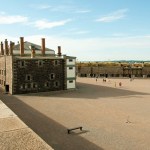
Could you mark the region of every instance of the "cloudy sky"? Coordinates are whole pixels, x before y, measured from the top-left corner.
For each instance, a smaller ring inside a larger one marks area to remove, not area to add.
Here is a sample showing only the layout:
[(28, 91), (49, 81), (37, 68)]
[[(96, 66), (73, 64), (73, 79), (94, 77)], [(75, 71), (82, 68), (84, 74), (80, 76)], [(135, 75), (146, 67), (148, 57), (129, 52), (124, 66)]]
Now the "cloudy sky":
[(150, 0), (88, 0), (18, 0), (0, 0), (0, 40), (3, 41), (7, 38), (10, 41), (18, 41), (20, 36), (24, 36), (26, 42), (27, 41), (32, 42), (37, 44), (41, 44), (41, 39), (42, 37), (46, 38), (46, 47), (53, 49), (57, 51), (57, 46), (62, 46), (62, 53), (72, 56), (76, 56), (78, 61), (88, 61), (119, 60), (150, 60)]

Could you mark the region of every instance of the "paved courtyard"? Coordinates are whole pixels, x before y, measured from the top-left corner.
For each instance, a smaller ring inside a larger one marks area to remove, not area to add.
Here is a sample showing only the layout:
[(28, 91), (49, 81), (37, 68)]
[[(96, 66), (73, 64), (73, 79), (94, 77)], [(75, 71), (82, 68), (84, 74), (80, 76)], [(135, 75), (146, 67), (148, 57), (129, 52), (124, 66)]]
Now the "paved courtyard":
[(18, 118), (16, 114), (9, 109), (1, 100), (0, 103), (0, 150), (29, 150), (33, 149), (40, 150), (42, 149), (47, 150), (52, 150), (52, 148), (46, 143), (25, 124)]
[[(150, 150), (150, 141), (149, 143), (150, 135), (150, 80), (146, 79), (134, 79), (132, 82), (128, 79), (107, 79), (106, 83), (99, 78), (97, 82), (94, 78), (77, 78), (77, 90), (52, 92), (28, 94), (24, 95), (17, 95), (13, 96), (9, 95), (1, 94), (0, 97), (5, 104), (10, 108), (35, 132), (45, 141), (56, 150)], [(83, 126), (83, 131), (77, 130), (73, 131), (71, 134), (67, 134), (67, 128), (77, 127), (75, 126)], [(121, 81), (122, 87), (118, 86)]]

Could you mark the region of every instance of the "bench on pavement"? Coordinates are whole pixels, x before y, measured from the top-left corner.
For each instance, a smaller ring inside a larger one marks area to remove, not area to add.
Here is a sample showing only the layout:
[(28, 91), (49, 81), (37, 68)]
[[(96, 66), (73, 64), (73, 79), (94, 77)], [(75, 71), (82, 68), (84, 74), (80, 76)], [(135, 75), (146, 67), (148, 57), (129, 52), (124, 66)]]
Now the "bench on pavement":
[(70, 131), (78, 129), (80, 129), (82, 132), (82, 128), (84, 127), (80, 126), (78, 127), (67, 129), (69, 135), (70, 133)]

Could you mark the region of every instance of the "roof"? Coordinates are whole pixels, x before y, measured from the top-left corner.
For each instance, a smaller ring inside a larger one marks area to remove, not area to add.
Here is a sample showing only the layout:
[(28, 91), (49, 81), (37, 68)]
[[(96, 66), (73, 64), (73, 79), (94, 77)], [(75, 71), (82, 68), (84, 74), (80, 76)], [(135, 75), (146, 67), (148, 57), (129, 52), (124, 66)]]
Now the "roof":
[(36, 60), (44, 60), (53, 59), (57, 60), (64, 59), (63, 57), (49, 56), (48, 54), (47, 58), (45, 55), (44, 57), (36, 56), (32, 58), (28, 56), (20, 57), (22, 56), (15, 56), (16, 59), (23, 60), (30, 60), (30, 59), (34, 60), (38, 59)]
[(69, 56), (63, 55), (68, 59), (72, 58), (70, 59), (76, 59), (76, 57), (74, 56)]
[[(27, 41), (25, 41), (24, 44), (24, 53), (30, 53), (31, 51), (31, 46), (34, 46), (36, 53), (41, 53), (41, 46), (33, 43), (31, 43)], [(19, 53), (20, 51), (20, 43), (16, 45), (14, 45), (14, 48), (13, 53)], [(50, 54), (55, 54), (55, 51), (51, 49), (47, 48), (45, 48), (45, 53)]]

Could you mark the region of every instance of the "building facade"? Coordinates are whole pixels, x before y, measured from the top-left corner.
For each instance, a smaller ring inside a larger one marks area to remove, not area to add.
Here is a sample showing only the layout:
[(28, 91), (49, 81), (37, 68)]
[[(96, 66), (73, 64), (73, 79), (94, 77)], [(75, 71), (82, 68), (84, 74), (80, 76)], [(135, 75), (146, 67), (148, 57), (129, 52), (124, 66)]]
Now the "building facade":
[(111, 63), (112, 62), (107, 63), (103, 62), (99, 63), (94, 62), (92, 63), (83, 63), (79, 62), (81, 63), (77, 63), (76, 67), (77, 71), (77, 75), (80, 77), (127, 77), (131, 78), (133, 77), (146, 78), (150, 77), (150, 63), (132, 63), (117, 63), (119, 62), (113, 63), (115, 62)]
[(1, 42), (0, 68), (0, 87), (6, 91), (12, 94), (20, 94), (24, 93), (43, 92), (50, 91), (65, 90), (75, 88), (76, 77), (75, 74), (75, 65), (76, 57), (67, 56), (61, 54), (61, 48), (62, 47), (58, 46), (58, 51), (57, 55), (56, 55), (54, 50), (48, 49), (45, 46), (45, 40), (43, 37), (41, 46), (32, 43), (26, 42), (24, 42), (24, 38), (22, 37), (21, 36), (20, 41), (17, 45), (13, 45), (15, 44), (11, 42), (9, 47), (6, 39), (4, 44)]

